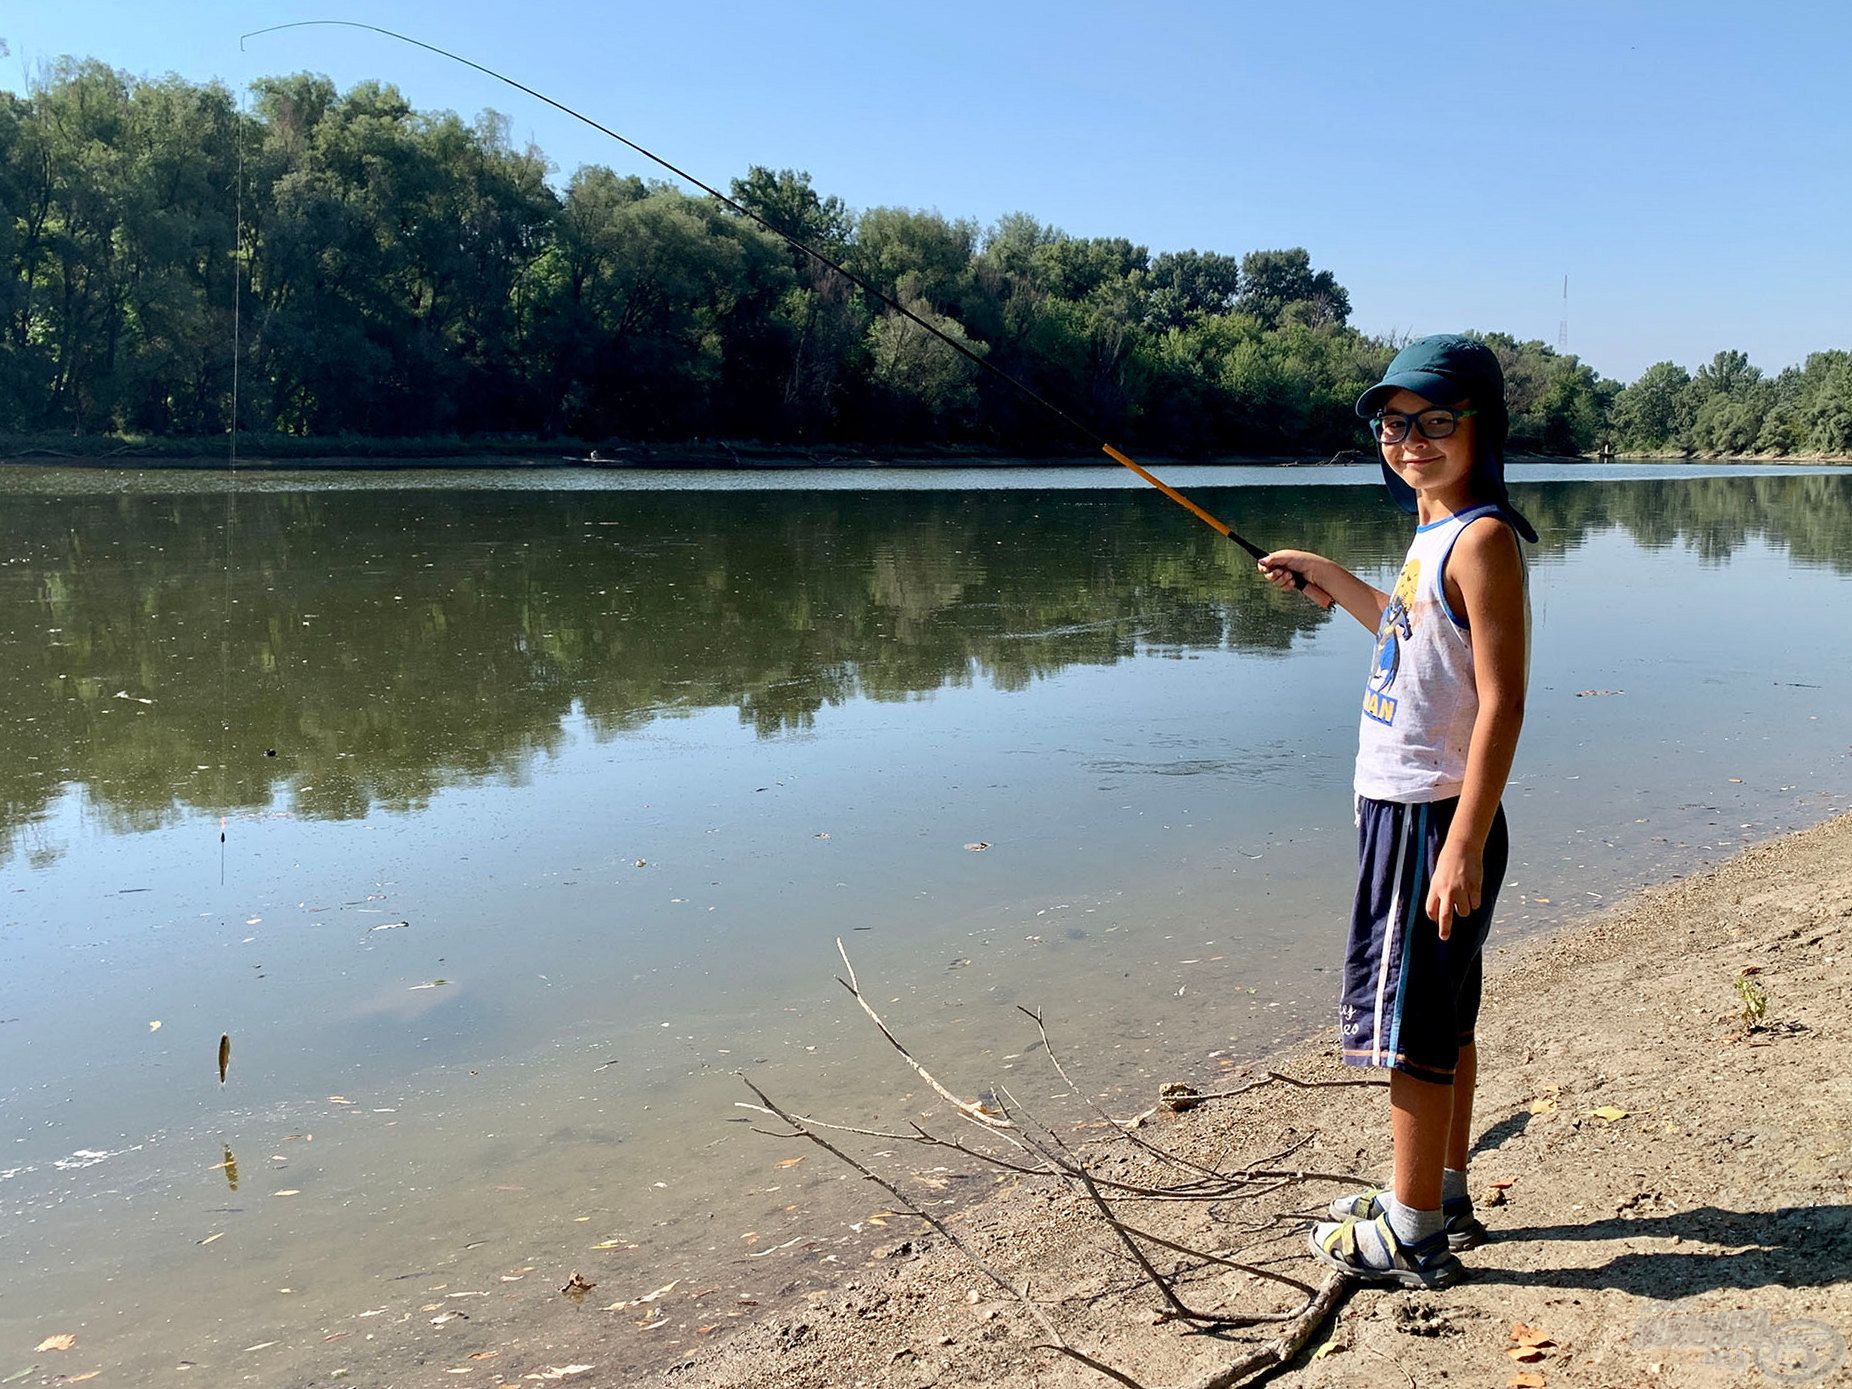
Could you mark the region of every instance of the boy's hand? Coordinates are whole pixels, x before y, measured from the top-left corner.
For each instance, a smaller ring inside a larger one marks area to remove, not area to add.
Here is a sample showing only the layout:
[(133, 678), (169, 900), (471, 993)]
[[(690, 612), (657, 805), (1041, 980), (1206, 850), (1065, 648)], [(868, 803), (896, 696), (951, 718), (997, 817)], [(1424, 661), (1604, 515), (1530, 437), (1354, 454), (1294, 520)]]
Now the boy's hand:
[(1268, 554), (1257, 562), (1257, 567), (1262, 576), (1283, 592), (1291, 592), (1298, 586), (1294, 576), (1302, 576), (1306, 579), (1302, 590), (1304, 596), (1322, 609), (1329, 609), (1335, 600), (1328, 591), (1311, 581), (1311, 574), (1316, 566), (1329, 562), (1316, 554), (1293, 550), (1279, 550)]
[(1483, 871), (1483, 851), (1470, 851), (1450, 844), (1443, 845), (1438, 855), (1425, 907), (1427, 915), (1437, 923), (1439, 938), (1444, 941), (1450, 938), (1454, 918), (1477, 910), (1482, 901)]

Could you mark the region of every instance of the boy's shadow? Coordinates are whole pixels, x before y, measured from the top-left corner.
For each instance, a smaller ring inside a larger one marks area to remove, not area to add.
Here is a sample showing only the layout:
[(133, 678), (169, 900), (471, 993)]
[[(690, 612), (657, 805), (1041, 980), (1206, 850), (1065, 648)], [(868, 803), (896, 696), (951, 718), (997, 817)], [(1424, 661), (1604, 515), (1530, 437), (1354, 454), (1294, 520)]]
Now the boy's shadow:
[(1738, 1212), (1709, 1206), (1663, 1216), (1605, 1218), (1584, 1223), (1494, 1229), (1496, 1242), (1577, 1241), (1680, 1237), (1712, 1248), (1623, 1253), (1603, 1264), (1583, 1267), (1546, 1267), (1506, 1270), (1479, 1265), (1473, 1268), (1473, 1282), (1622, 1291), (1646, 1298), (1670, 1300), (1719, 1289), (1743, 1290), (1771, 1285), (1792, 1289), (1827, 1286), (1852, 1280), (1852, 1206), (1832, 1205)]
[(1524, 1132), (1534, 1116), (1525, 1111), (1519, 1111), (1499, 1121), (1482, 1132), (1471, 1148), (1471, 1154), (1475, 1155), (1496, 1150), (1506, 1142)]

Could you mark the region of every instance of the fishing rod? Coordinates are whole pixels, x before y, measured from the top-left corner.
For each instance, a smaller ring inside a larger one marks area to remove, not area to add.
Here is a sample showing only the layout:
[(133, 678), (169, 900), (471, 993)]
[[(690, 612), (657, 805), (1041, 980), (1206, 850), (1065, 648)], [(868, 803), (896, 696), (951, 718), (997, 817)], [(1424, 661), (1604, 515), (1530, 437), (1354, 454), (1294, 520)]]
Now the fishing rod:
[[(1013, 375), (1003, 370), (831, 257), (768, 222), (765, 218), (683, 169), (588, 116), (503, 73), (444, 48), (383, 27), (357, 21), (337, 20), (305, 20), (270, 26), (239, 35), (241, 52), (247, 39), (303, 27), (348, 27), (372, 32), (444, 57), (510, 86), (605, 135), (710, 196), (821, 265), (837, 273), (974, 364), (1057, 417), (1077, 433), (1099, 445), (1106, 454), (1259, 561), (1268, 553), (1116, 448), (1110, 441)], [(1307, 586), (1304, 575), (1292, 573), (1296, 589)]]

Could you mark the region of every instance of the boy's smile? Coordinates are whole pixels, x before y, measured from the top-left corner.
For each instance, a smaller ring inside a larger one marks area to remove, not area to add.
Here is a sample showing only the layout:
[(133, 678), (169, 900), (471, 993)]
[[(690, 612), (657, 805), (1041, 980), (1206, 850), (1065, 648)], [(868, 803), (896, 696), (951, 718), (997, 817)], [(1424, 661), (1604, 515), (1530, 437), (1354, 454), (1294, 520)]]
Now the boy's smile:
[[(1382, 457), (1391, 469), (1417, 493), (1420, 523), (1461, 510), (1471, 502), (1470, 483), (1474, 453), (1475, 419), (1470, 416), (1460, 419), (1451, 434), (1442, 439), (1430, 439), (1413, 427), (1400, 442), (1381, 444)], [(1436, 409), (1465, 409), (1465, 402), (1434, 402), (1407, 390), (1397, 390), (1381, 404), (1384, 413), (1412, 415)]]

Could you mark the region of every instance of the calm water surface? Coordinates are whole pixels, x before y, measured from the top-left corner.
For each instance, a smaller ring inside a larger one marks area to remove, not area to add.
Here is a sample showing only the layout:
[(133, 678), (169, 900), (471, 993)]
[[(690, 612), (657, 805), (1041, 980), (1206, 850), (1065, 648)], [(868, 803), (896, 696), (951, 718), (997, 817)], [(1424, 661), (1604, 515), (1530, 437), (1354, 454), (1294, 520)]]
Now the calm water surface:
[[(245, 475), (0, 473), (0, 1375), (55, 1331), (80, 1337), (53, 1369), (147, 1383), (190, 1361), (203, 1382), (315, 1383), (381, 1344), (434, 1381), (515, 1325), (579, 1344), (603, 1306), (686, 1276), (721, 1293), (850, 1267), (867, 1197), (731, 1120), (741, 1068), (786, 1101), (856, 1123), (894, 1123), (927, 1104), (831, 978), (842, 937), (869, 992), (908, 1039), (960, 1082), (1049, 1088), (1015, 1004), (1038, 1005), (1091, 1085), (1141, 1109), (1155, 1081), (1250, 1057), (1326, 1022), (1354, 846), (1347, 781), (1369, 636), (1255, 582), (1242, 555), (1119, 472), (1040, 469), (978, 473)], [(1852, 474), (1638, 467), (1519, 471), (1518, 499), (1535, 521), (1533, 698), (1510, 796), (1515, 854), (1497, 932), (1507, 939), (1846, 804), (1852, 781), (1843, 698), (1852, 643)], [(1365, 470), (1178, 469), (1205, 504), (1259, 541), (1325, 550), (1386, 587), (1408, 538)], [(675, 1313), (635, 1354), (675, 1353), (714, 1302)], [(554, 1292), (575, 1267), (601, 1285), (581, 1309)], [(471, 1318), (433, 1326), (433, 1301)]]

